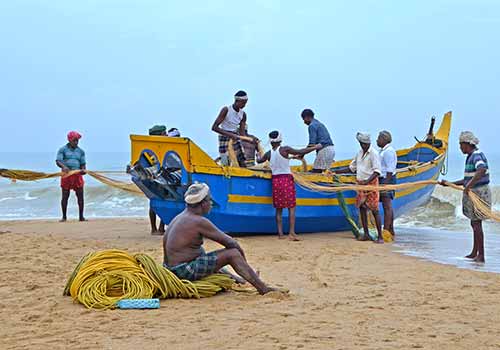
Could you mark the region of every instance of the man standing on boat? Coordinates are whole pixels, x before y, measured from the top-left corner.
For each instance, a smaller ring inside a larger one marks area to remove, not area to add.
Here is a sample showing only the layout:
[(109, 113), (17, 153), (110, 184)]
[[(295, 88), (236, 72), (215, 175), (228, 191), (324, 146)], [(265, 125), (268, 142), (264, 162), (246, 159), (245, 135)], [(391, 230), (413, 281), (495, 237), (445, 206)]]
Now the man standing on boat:
[[(149, 210), (149, 216), (151, 228), (151, 234), (154, 235), (163, 235), (165, 231), (165, 224), (161, 218), (160, 221), (158, 228), (156, 225), (156, 216), (157, 216), (153, 209), (152, 209), (150, 205)], [(149, 135), (152, 136), (168, 136), (167, 133), (167, 129), (165, 125), (155, 125), (149, 129)]]
[(77, 198), (79, 213), (79, 221), (87, 221), (84, 217), (84, 181), (83, 176), (86, 172), (86, 162), (84, 150), (78, 147), (79, 140), (82, 136), (77, 131), (70, 131), (67, 136), (68, 143), (59, 149), (57, 154), (56, 163), (62, 170), (62, 172), (66, 174), (71, 171), (81, 170), (80, 171), (71, 175), (61, 177), (62, 199), (61, 201), (62, 215), (61, 223), (67, 221), (67, 208), (70, 191), (74, 190)]
[[(379, 184), (396, 184), (397, 153), (391, 145), (392, 139), (392, 134), (388, 131), (385, 130), (380, 132), (377, 140), (377, 144), (380, 148), (381, 174), (379, 180)], [(384, 211), (384, 229), (390, 232), (393, 237), (395, 236), (395, 232), (393, 224), (394, 218), (392, 203), (392, 201), (395, 197), (395, 190), (390, 191), (380, 191), (380, 202), (382, 203)]]
[[(238, 163), (240, 167), (246, 167), (244, 151), (241, 142), (241, 136), (245, 135), (245, 128), (247, 116), (243, 109), (246, 105), (248, 100), (247, 92), (239, 90), (235, 95), (233, 104), (222, 108), (212, 126), (212, 130), (218, 134), (219, 148), (220, 157), (222, 165), (229, 165), (230, 161), (229, 160), (228, 149), (231, 139)], [(257, 141), (254, 137), (254, 141), (257, 142)]]
[[(379, 153), (371, 147), (371, 139), (370, 134), (363, 132), (358, 132), (356, 136), (361, 148), (347, 169), (341, 169), (335, 173), (346, 173), (351, 172), (356, 173), (356, 180), (359, 185), (363, 185), (378, 186), (378, 179), (382, 172), (381, 169)], [(378, 236), (374, 243), (385, 243), (382, 236), (381, 219), (379, 209), (379, 191), (357, 191), (356, 206), (359, 208), (361, 220), (364, 232), (364, 237), (359, 240), (369, 240), (368, 217), (368, 210), (372, 212), (375, 219)]]
[(313, 166), (312, 172), (319, 173), (331, 168), (331, 164), (334, 162), (335, 152), (333, 142), (325, 125), (318, 120), (314, 118), (314, 112), (310, 109), (304, 109), (301, 114), (304, 124), (308, 125), (309, 141), (308, 146), (314, 146), (318, 144), (322, 145), (322, 149), (318, 150)]
[[(474, 211), (474, 206), (469, 195), (471, 191), (478, 195), (487, 205), (491, 207), (491, 191), (489, 185), (489, 169), (488, 162), (484, 154), (478, 148), (479, 140), (471, 131), (464, 131), (459, 135), (460, 148), (463, 154), (467, 154), (465, 165), (464, 179), (452, 182), (457, 185), (462, 185), (465, 187), (462, 201), (463, 209), (463, 214), (470, 219), (474, 237), (473, 247), (472, 252), (465, 257), (471, 259), (477, 262), (485, 262), (484, 243), (484, 235), (482, 221), (486, 218)], [(440, 184), (447, 186), (447, 181), (443, 180)]]
[(272, 174), (272, 191), (273, 205), (276, 210), (276, 220), (278, 232), (278, 238), (282, 239), (284, 237), (283, 232), (283, 225), (282, 221), (283, 209), (287, 208), (289, 212), (289, 239), (293, 241), (300, 241), (295, 232), (296, 193), (295, 184), (291, 169), (289, 164), (290, 156), (303, 156), (311, 152), (323, 148), (320, 144), (315, 145), (302, 149), (298, 150), (288, 146), (281, 146), (282, 138), (280, 131), (272, 131), (269, 135), (272, 150), (265, 153), (263, 157), (257, 159), (258, 163), (269, 161)]
[[(246, 260), (245, 253), (236, 240), (221, 231), (209, 220), (203, 216), (210, 212), (212, 205), (209, 187), (203, 183), (195, 183), (188, 188), (184, 196), (186, 208), (171, 221), (163, 238), (164, 266), (180, 278), (194, 281), (218, 272), (226, 265), (231, 265), (236, 272), (240, 276), (254, 286), (260, 294), (265, 294), (276, 289), (267, 286), (249, 265)], [(204, 238), (210, 239), (220, 244), (226, 248), (206, 253), (203, 247)]]

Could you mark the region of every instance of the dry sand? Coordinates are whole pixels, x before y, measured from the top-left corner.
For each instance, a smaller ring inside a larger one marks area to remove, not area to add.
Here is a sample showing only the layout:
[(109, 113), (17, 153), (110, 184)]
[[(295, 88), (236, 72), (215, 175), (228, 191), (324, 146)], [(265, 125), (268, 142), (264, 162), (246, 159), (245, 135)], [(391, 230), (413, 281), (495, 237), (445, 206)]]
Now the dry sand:
[[(349, 234), (320, 234), (304, 235), (304, 242), (281, 241), (273, 236), (238, 238), (251, 264), (260, 271), (263, 279), (271, 284), (290, 288), (290, 296), (273, 295), (263, 296), (232, 292), (200, 300), (164, 300), (159, 310), (127, 310), (101, 311), (89, 310), (61, 295), (66, 279), (80, 258), (89, 251), (110, 248), (126, 249), (131, 252), (144, 252), (161, 260), (161, 237), (149, 236), (147, 220), (138, 219), (114, 219), (77, 222), (60, 223), (52, 221), (0, 222), (0, 269), (1, 349), (283, 349), (500, 349), (500, 275), (462, 270), (402, 256), (392, 251), (391, 246), (354, 241)], [(215, 244), (208, 244), (208, 249), (216, 248)]]

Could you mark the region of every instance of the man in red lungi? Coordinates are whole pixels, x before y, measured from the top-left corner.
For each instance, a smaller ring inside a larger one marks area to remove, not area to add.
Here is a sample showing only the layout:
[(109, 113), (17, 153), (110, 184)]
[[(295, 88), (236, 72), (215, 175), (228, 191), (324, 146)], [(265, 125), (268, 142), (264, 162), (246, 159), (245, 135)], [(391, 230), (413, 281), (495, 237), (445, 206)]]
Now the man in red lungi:
[(297, 156), (302, 157), (311, 152), (322, 148), (321, 144), (314, 145), (298, 150), (288, 146), (281, 146), (282, 140), (281, 134), (277, 131), (272, 131), (269, 135), (272, 150), (266, 152), (262, 158), (257, 158), (258, 164), (269, 160), (272, 173), (272, 191), (273, 205), (276, 209), (276, 219), (278, 231), (278, 235), (280, 239), (284, 238), (282, 220), (283, 208), (288, 208), (289, 212), (289, 239), (293, 241), (300, 241), (295, 232), (295, 219), (296, 193), (294, 181), (289, 163), (290, 156)]
[(78, 147), (79, 140), (81, 136), (77, 131), (70, 131), (67, 136), (68, 142), (65, 146), (61, 147), (57, 153), (56, 164), (61, 168), (63, 173), (67, 174), (71, 171), (80, 170), (80, 172), (67, 176), (61, 176), (62, 200), (61, 199), (62, 216), (61, 222), (65, 222), (67, 219), (67, 208), (70, 191), (74, 190), (77, 197), (79, 212), (79, 221), (86, 221), (83, 214), (84, 210), (84, 181), (83, 176), (86, 172), (86, 163), (84, 150)]

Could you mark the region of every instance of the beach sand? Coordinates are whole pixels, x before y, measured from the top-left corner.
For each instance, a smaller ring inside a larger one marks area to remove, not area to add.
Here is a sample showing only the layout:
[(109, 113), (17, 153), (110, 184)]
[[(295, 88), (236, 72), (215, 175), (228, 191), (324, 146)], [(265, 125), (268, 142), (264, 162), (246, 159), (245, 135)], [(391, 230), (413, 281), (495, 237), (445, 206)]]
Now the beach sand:
[[(400, 255), (392, 251), (391, 246), (354, 241), (350, 234), (303, 234), (304, 242), (281, 241), (273, 236), (238, 238), (252, 266), (259, 270), (263, 279), (270, 284), (290, 288), (289, 296), (273, 293), (267, 296), (230, 292), (199, 300), (163, 300), (159, 310), (124, 310), (104, 311), (88, 310), (62, 294), (66, 279), (82, 256), (89, 251), (116, 248), (149, 254), (159, 261), (162, 257), (161, 237), (149, 235), (147, 221), (140, 219), (93, 220), (87, 223), (44, 221), (0, 222), (0, 299), (1, 317), (0, 336), (2, 349), (261, 349), (500, 349), (500, 275), (459, 269)], [(207, 249), (217, 248), (215, 244), (208, 244)]]

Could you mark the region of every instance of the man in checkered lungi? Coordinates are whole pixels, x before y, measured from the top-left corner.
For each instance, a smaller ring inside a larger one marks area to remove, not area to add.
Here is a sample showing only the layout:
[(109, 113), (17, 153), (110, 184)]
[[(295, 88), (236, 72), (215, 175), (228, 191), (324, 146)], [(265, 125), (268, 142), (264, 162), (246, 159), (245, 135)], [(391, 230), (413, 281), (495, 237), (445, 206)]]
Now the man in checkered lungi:
[[(236, 240), (221, 231), (209, 220), (204, 215), (209, 213), (212, 207), (212, 202), (209, 187), (203, 183), (195, 183), (190, 186), (184, 196), (186, 208), (170, 222), (163, 238), (164, 266), (180, 278), (194, 281), (215, 273), (223, 273), (230, 274), (238, 283), (243, 279), (253, 285), (261, 295), (277, 289), (269, 287), (265, 284), (246, 260), (245, 253)], [(225, 247), (207, 254), (203, 247), (204, 238), (210, 239)], [(225, 265), (229, 265), (235, 270), (239, 276), (233, 275), (223, 269)]]
[[(235, 100), (233, 104), (222, 108), (212, 126), (213, 131), (219, 134), (218, 138), (219, 144), (219, 152), (222, 165), (230, 165), (229, 157), (228, 153), (229, 141), (233, 140), (233, 147), (238, 163), (239, 167), (246, 167), (246, 161), (241, 141), (241, 135), (245, 135), (245, 128), (247, 116), (243, 109), (246, 106), (248, 99), (247, 93), (243, 91), (239, 91), (234, 95)], [(257, 141), (254, 137), (255, 144)]]

